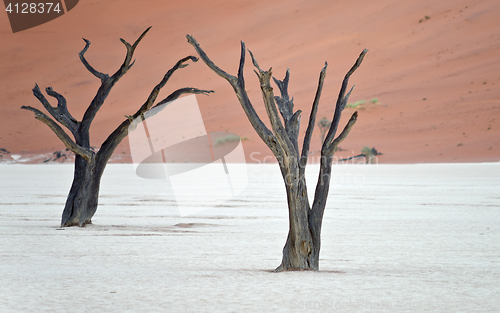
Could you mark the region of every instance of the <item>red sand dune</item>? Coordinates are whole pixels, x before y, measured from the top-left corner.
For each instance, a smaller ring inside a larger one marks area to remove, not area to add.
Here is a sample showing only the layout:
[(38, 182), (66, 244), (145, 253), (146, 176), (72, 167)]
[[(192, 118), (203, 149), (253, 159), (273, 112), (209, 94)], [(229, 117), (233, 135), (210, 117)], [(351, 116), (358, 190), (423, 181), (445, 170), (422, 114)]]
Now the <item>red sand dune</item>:
[[(30, 91), (37, 82), (42, 89), (50, 85), (67, 98), (70, 112), (79, 120), (99, 86), (99, 81), (84, 68), (77, 55), (84, 46), (82, 36), (93, 42), (85, 57), (99, 71), (112, 74), (119, 68), (126, 51), (119, 38), (132, 42), (149, 26), (153, 26), (136, 51), (136, 64), (117, 84), (92, 125), (92, 145), (98, 147), (112, 130), (129, 114), (133, 114), (144, 101), (153, 87), (179, 58), (196, 53), (184, 38), (187, 33), (193, 35), (216, 64), (231, 74), (236, 74), (240, 52), (240, 39), (253, 52), (262, 68), (272, 67), (275, 76), (282, 80), (287, 67), (291, 70), (290, 91), (297, 109), (302, 109), (302, 135), (305, 130), (320, 71), (326, 60), (329, 65), (318, 116), (332, 118), (335, 100), (343, 77), (364, 47), (370, 50), (362, 65), (349, 81), (356, 85), (349, 102), (366, 100), (356, 125), (336, 156), (346, 157), (357, 154), (363, 146), (374, 147), (384, 154), (378, 158), (381, 163), (451, 162), (500, 161), (500, 2), (495, 0), (419, 1), (381, 0), (327, 1), (311, 0), (251, 1), (217, 0), (208, 2), (192, 0), (184, 1), (81, 1), (71, 12), (46, 24), (15, 34), (11, 32), (6, 13), (0, 15), (0, 102), (3, 120), (0, 124), (0, 147), (17, 154), (51, 152), (65, 148), (47, 126), (34, 119), (32, 112), (19, 109), (24, 104), (44, 109)], [(259, 162), (271, 154), (252, 128), (228, 83), (209, 70), (201, 61), (178, 71), (161, 93), (160, 97), (180, 87), (188, 86), (216, 90), (210, 97), (197, 95), (207, 131), (227, 130), (249, 139), (243, 142), (248, 162)], [(251, 62), (247, 58), (246, 69), (247, 88), (257, 112), (267, 122), (258, 84)], [(116, 155), (130, 155), (126, 138), (116, 151)], [(319, 150), (320, 134), (316, 128), (311, 150)], [(346, 121), (353, 109), (346, 109), (342, 123)], [(372, 98), (379, 100), (377, 104), (369, 103)]]

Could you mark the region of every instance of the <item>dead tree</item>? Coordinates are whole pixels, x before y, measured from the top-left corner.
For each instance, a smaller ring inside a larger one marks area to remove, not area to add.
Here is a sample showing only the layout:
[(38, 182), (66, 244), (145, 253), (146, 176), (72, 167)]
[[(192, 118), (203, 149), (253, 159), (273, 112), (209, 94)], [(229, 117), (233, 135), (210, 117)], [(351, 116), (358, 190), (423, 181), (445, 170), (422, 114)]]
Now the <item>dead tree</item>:
[(366, 146), (361, 149), (361, 153), (365, 158), (365, 163), (367, 164), (371, 164), (373, 163), (373, 159), (378, 155), (381, 155), (381, 153), (377, 153), (379, 152), (374, 148), (370, 148)]
[(375, 148), (370, 148), (366, 146), (362, 148), (361, 153), (361, 154), (349, 157), (349, 158), (340, 159), (339, 162), (343, 162), (363, 157), (365, 158), (365, 164), (372, 164), (374, 159), (379, 155), (383, 155), (383, 154), (378, 152)]
[[(87, 70), (102, 82), (95, 96), (86, 110), (81, 121), (76, 120), (68, 111), (66, 99), (50, 87), (45, 88), (47, 94), (57, 100), (57, 106), (53, 107), (42, 93), (37, 85), (33, 88), (33, 93), (53, 119), (39, 110), (30, 106), (22, 106), (22, 108), (34, 112), (35, 118), (46, 124), (58, 137), (68, 149), (75, 153), (74, 179), (68, 196), (62, 216), (61, 226), (83, 226), (90, 222), (97, 209), (100, 182), (104, 169), (117, 146), (128, 134), (130, 126), (134, 127), (133, 122), (136, 117), (144, 117), (144, 113), (153, 108), (158, 94), (176, 70), (187, 66), (186, 62), (190, 60), (196, 63), (197, 57), (189, 56), (180, 60), (166, 73), (161, 81), (154, 87), (146, 101), (133, 115), (129, 116), (107, 137), (97, 152), (91, 148), (89, 130), (92, 122), (113, 87), (118, 81), (134, 65), (133, 56), (136, 48), (151, 27), (149, 26), (131, 46), (126, 40), (120, 39), (127, 49), (125, 59), (120, 67), (112, 76), (98, 71), (89, 64), (84, 56), (90, 45), (90, 41), (84, 39), (86, 45), (79, 55), (81, 61)], [(175, 100), (181, 95), (186, 93), (197, 94), (206, 94), (213, 92), (188, 87), (176, 90), (167, 97), (155, 105), (156, 106)], [(73, 140), (59, 124), (67, 128), (73, 136)]]
[(322, 145), (321, 153), (320, 170), (313, 203), (311, 208), (308, 198), (306, 186), (305, 173), (314, 124), (327, 67), (326, 63), (320, 74), (319, 81), (301, 151), (298, 144), (299, 127), (301, 110), (293, 111), (293, 102), (288, 93), (289, 69), (283, 81), (273, 78), (280, 92), (280, 96), (275, 96), (270, 81), (272, 74), (271, 69), (265, 71), (260, 68), (253, 54), (249, 51), (259, 80), (265, 107), (273, 130), (268, 129), (256, 112), (246, 92), (243, 72), (246, 52), (245, 44), (241, 41), (241, 55), (237, 76), (230, 75), (216, 65), (211, 60), (193, 37), (188, 35), (187, 40), (196, 50), (208, 67), (231, 84), (250, 122), (260, 137), (272, 151), (278, 162), (286, 188), (289, 217), (289, 232), (283, 251), (282, 263), (275, 271), (319, 269), (320, 236), (323, 216), (329, 189), (333, 156), (338, 146), (347, 136), (357, 119), (357, 111), (353, 114), (341, 133), (335, 138), (342, 112), (347, 102), (352, 89), (346, 94), (348, 81), (353, 72), (359, 67), (367, 51), (366, 49), (361, 53), (354, 65), (345, 76), (336, 104), (331, 126)]

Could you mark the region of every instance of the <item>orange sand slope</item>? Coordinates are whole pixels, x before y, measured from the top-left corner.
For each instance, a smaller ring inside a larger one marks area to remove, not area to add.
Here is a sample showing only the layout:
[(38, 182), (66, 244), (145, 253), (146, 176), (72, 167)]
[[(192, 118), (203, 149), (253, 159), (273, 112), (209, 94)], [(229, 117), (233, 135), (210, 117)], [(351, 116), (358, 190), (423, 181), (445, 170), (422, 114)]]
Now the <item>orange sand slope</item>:
[[(117, 84), (92, 125), (92, 145), (98, 148), (109, 133), (123, 121), (125, 115), (133, 114), (145, 100), (151, 90), (178, 59), (196, 53), (184, 38), (187, 33), (194, 36), (214, 62), (231, 74), (236, 74), (240, 52), (239, 40), (244, 40), (263, 68), (272, 67), (277, 78), (282, 79), (287, 68), (291, 70), (290, 91), (297, 109), (303, 110), (301, 134), (305, 132), (320, 70), (328, 61), (327, 76), (317, 118), (332, 117), (334, 105), (342, 79), (364, 47), (370, 50), (362, 65), (349, 82), (356, 85), (349, 102), (367, 101), (358, 107), (360, 117), (350, 135), (342, 144), (337, 156), (348, 157), (358, 153), (365, 146), (374, 147), (384, 154), (378, 158), (381, 163), (500, 161), (500, 21), (500, 2), (495, 0), (421, 1), (379, 1), (357, 0), (346, 2), (322, 1), (207, 1), (82, 1), (69, 13), (46, 24), (15, 34), (11, 32), (6, 14), (0, 14), (0, 73), (0, 103), (4, 119), (0, 126), (0, 146), (13, 154), (51, 153), (65, 148), (47, 126), (34, 119), (32, 112), (20, 110), (22, 104), (44, 109), (30, 91), (37, 82), (42, 89), (51, 86), (67, 98), (70, 112), (79, 120), (98, 89), (100, 82), (85, 69), (77, 57), (83, 46), (82, 36), (93, 42), (85, 57), (99, 71), (112, 74), (119, 68), (126, 51), (119, 38), (132, 42), (149, 26), (153, 26), (136, 51), (136, 64)], [(197, 96), (207, 131), (228, 131), (247, 138), (243, 143), (248, 162), (260, 162), (271, 154), (252, 128), (228, 83), (209, 70), (201, 61), (177, 72), (159, 96), (164, 97), (177, 88), (188, 86), (216, 90), (211, 96)], [(247, 59), (246, 67), (247, 89), (258, 113), (268, 122), (251, 62)], [(116, 160), (126, 161), (130, 152), (126, 138), (115, 152)], [(316, 129), (311, 148), (316, 152), (320, 147), (320, 133)], [(347, 108), (341, 123), (345, 123), (353, 109)]]

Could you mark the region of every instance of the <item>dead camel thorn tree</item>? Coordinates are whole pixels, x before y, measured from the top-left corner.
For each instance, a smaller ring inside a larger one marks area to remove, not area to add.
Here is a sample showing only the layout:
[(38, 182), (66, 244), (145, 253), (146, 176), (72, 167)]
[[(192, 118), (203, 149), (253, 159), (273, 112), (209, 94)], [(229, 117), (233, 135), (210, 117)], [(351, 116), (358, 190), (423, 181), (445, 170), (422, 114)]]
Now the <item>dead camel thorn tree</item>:
[(332, 121), (322, 145), (321, 153), (320, 170), (313, 203), (311, 208), (308, 200), (305, 174), (311, 139), (327, 66), (326, 62), (320, 74), (318, 85), (301, 151), (299, 151), (298, 139), (301, 110), (293, 111), (293, 101), (288, 94), (289, 69), (282, 81), (272, 77), (281, 95), (275, 96), (270, 81), (272, 74), (271, 69), (265, 71), (260, 68), (253, 54), (249, 51), (259, 80), (265, 107), (273, 130), (268, 129), (259, 117), (250, 101), (246, 91), (243, 71), (244, 67), (246, 51), (244, 42), (241, 42), (241, 55), (237, 76), (230, 75), (214, 64), (197, 42), (192, 36), (187, 35), (187, 40), (195, 49), (201, 58), (211, 70), (228, 81), (233, 88), (250, 122), (262, 140), (266, 143), (278, 161), (286, 189), (289, 214), (289, 232), (283, 251), (282, 263), (275, 271), (298, 270), (319, 270), (320, 237), (322, 221), (329, 189), (333, 156), (338, 146), (347, 136), (357, 119), (357, 111), (353, 114), (341, 133), (335, 137), (342, 112), (353, 89), (346, 93), (349, 78), (360, 65), (368, 50), (364, 50), (360, 55), (354, 65), (345, 76), (338, 96)]
[[(95, 96), (86, 110), (81, 121), (77, 121), (68, 111), (66, 99), (50, 87), (46, 87), (46, 93), (57, 100), (57, 106), (53, 107), (42, 93), (37, 85), (33, 88), (33, 93), (53, 119), (37, 109), (30, 106), (22, 106), (22, 108), (34, 112), (35, 118), (46, 124), (76, 156), (73, 182), (68, 196), (62, 216), (61, 226), (83, 226), (90, 222), (97, 209), (99, 189), (101, 177), (109, 159), (118, 145), (129, 134), (129, 126), (134, 130), (134, 119), (140, 117), (144, 118), (144, 113), (157, 106), (173, 101), (183, 94), (207, 94), (213, 92), (189, 87), (178, 89), (153, 106), (159, 93), (176, 70), (187, 66), (186, 62), (190, 60), (196, 63), (197, 57), (189, 56), (180, 60), (166, 73), (161, 81), (154, 87), (146, 101), (135, 114), (129, 116), (108, 136), (96, 153), (90, 146), (90, 137), (89, 130), (92, 122), (113, 87), (118, 81), (134, 65), (133, 56), (136, 48), (151, 27), (149, 26), (131, 46), (126, 40), (120, 39), (127, 49), (125, 59), (120, 67), (112, 76), (99, 72), (90, 65), (84, 56), (90, 45), (90, 41), (84, 39), (86, 44), (83, 50), (79, 53), (80, 59), (87, 70), (102, 82)], [(73, 136), (73, 140), (59, 124), (67, 128)]]

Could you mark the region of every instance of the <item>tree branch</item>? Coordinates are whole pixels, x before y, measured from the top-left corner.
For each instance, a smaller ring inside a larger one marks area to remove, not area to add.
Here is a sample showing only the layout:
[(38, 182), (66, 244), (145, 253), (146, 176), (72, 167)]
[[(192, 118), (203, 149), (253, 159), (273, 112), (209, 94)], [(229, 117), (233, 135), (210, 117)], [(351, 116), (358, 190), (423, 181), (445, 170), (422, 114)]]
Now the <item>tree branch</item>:
[(274, 82), (278, 87), (280, 91), (281, 97), (275, 96), (276, 103), (286, 125), (286, 121), (289, 121), (294, 113), (293, 110), (293, 98), (289, 100), (288, 87), (290, 71), (288, 68), (285, 75), (285, 78), (281, 81), (273, 77)]
[(359, 112), (355, 111), (346, 125), (343, 130), (335, 140), (329, 145), (327, 153), (333, 156), (339, 144), (345, 139), (356, 122), (357, 121), (358, 113)]
[(341, 115), (342, 111), (345, 107), (345, 103), (347, 103), (347, 100), (352, 90), (352, 88), (347, 97), (344, 96), (346, 91), (349, 79), (356, 69), (360, 66), (362, 61), (368, 50), (364, 49), (359, 56), (355, 63), (345, 76), (337, 99), (334, 116), (332, 120), (331, 126), (326, 136), (322, 149), (324, 148), (328, 149), (327, 145), (332, 142), (337, 130)]
[(290, 140), (293, 144), (298, 158), (298, 154), (299, 156), (298, 140), (300, 124), (302, 110), (297, 110), (292, 116), (289, 121), (285, 124), (285, 128), (290, 139)]
[(259, 79), (263, 99), (267, 114), (270, 120), (274, 135), (275, 135), (284, 152), (291, 151), (295, 151), (294, 146), (287, 134), (285, 128), (282, 123), (279, 116), (278, 111), (276, 107), (274, 94), (273, 89), (270, 84), (270, 80), (272, 76), (272, 67), (267, 71), (263, 71), (259, 66), (251, 51), (248, 50), (252, 59), (253, 64), (257, 68), (258, 72), (254, 71)]
[(77, 121), (76, 119), (72, 117), (67, 108), (67, 102), (65, 98), (60, 94), (53, 90), (52, 87), (47, 87), (46, 90), (47, 94), (52, 97), (56, 98), (58, 102), (57, 108), (61, 114), (63, 114), (67, 116), (72, 122), (76, 123)]
[(136, 61), (131, 62), (136, 48), (140, 42), (151, 28), (151, 26), (146, 29), (134, 43), (132, 46), (126, 41), (120, 37), (120, 41), (125, 45), (127, 49), (127, 53), (124, 61), (122, 65), (119, 69), (112, 77), (113, 80), (117, 80), (123, 76), (133, 65)]
[[(136, 116), (134, 113), (134, 118), (140, 115), (151, 109), (160, 91), (166, 84), (175, 71), (180, 68), (184, 68), (188, 66), (188, 64), (183, 64), (187, 61), (190, 60), (197, 63), (198, 59), (193, 56), (187, 56), (176, 63), (171, 69), (167, 71), (162, 80), (154, 87), (145, 103), (141, 107), (136, 114), (139, 114)], [(162, 100), (165, 101), (166, 99)]]
[(281, 81), (273, 77), (274, 82), (278, 87), (280, 91), (281, 96), (275, 96), (274, 98), (284, 122), (285, 130), (295, 150), (297, 156), (299, 155), (298, 140), (299, 131), (300, 125), (300, 115), (302, 111), (298, 109), (294, 114), (293, 109), (294, 108), (293, 97), (291, 100), (288, 93), (288, 87), (290, 74), (290, 70), (288, 68), (285, 75), (285, 78)]
[(100, 72), (94, 69), (88, 62), (84, 56), (84, 55), (87, 51), (91, 43), (90, 41), (84, 38), (82, 38), (86, 43), (85, 47), (84, 48), (79, 54), (80, 59), (83, 64), (87, 69), (87, 70), (102, 81), (102, 82), (108, 79), (109, 77), (108, 75)]
[(35, 113), (35, 118), (46, 124), (58, 137), (65, 145), (69, 149), (76, 154), (82, 156), (88, 163), (93, 157), (94, 153), (88, 149), (82, 147), (74, 142), (60, 126), (48, 116), (42, 112), (37, 109), (30, 106), (22, 106), (21, 109), (29, 110)]
[(303, 143), (300, 164), (301, 169), (305, 169), (307, 163), (310, 147), (310, 143), (312, 136), (313, 131), (315, 124), (315, 119), (316, 117), (322, 90), (328, 64), (325, 62), (325, 67), (321, 70), (319, 78), (318, 85), (315, 97), (309, 118), (309, 121)]
[(238, 73), (238, 77), (233, 76), (224, 71), (212, 62), (212, 61), (203, 50), (196, 40), (191, 36), (187, 34), (187, 40), (195, 49), (200, 57), (211, 70), (228, 81), (233, 88), (244, 111), (253, 127), (261, 138), (276, 156), (282, 154), (281, 148), (277, 144), (277, 140), (274, 135), (261, 120), (250, 101), (247, 93), (245, 87), (243, 72), (245, 60), (245, 43), (241, 41), (241, 53)]
[[(195, 49), (199, 55), (201, 59), (205, 62), (208, 67), (217, 74), (225, 79), (233, 85), (237, 85), (237, 79), (236, 77), (229, 74), (220, 68), (214, 63), (213, 63), (203, 50), (201, 47), (194, 38), (190, 35), (186, 35), (186, 37), (188, 41)], [(240, 62), (240, 67), (241, 73), (243, 67), (242, 62)], [(242, 48), (243, 50), (244, 46), (244, 42), (241, 42)], [(244, 52), (242, 52), (242, 57), (244, 63)]]
[(214, 91), (212, 90), (201, 90), (196, 88), (188, 87), (184, 87), (186, 88), (181, 88), (173, 92), (168, 96), (164, 99), (155, 105), (153, 108), (161, 105), (175, 100), (179, 98), (179, 96), (183, 95), (184, 94), (203, 94), (208, 96), (210, 93), (214, 93)]
[(246, 51), (245, 44), (242, 40), (240, 43), (241, 48), (240, 55), (240, 59), (238, 71), (238, 81), (242, 90), (245, 90), (244, 75), (243, 76), (244, 71), (244, 67), (246, 56)]
[(184, 63), (189, 60), (197, 62), (197, 58), (193, 56), (188, 56), (178, 61), (170, 70), (169, 69), (162, 79), (153, 89), (145, 102), (133, 116), (124, 116), (128, 119), (124, 121), (112, 132), (101, 146), (101, 148), (97, 154), (99, 160), (104, 159), (108, 160), (118, 145), (128, 134), (130, 124), (137, 118), (144, 115), (145, 113), (153, 108), (168, 102), (176, 100), (180, 96), (184, 94), (203, 94), (207, 95), (214, 92), (211, 90), (202, 90), (190, 87), (180, 88), (155, 105), (154, 104), (161, 89), (165, 86), (167, 82), (176, 70), (182, 68), (186, 67), (189, 65)]
[[(145, 30), (135, 42), (131, 45), (123, 39), (120, 39), (127, 49), (127, 53), (124, 61), (116, 73), (111, 78), (106, 74), (99, 73), (87, 63), (83, 57), (82, 61), (89, 71), (97, 77), (101, 79), (101, 85), (91, 103), (87, 109), (80, 124), (80, 129), (84, 134), (83, 138), (88, 138), (87, 134), (88, 134), (90, 126), (97, 113), (103, 104), (109, 93), (116, 82), (130, 69), (133, 64), (131, 61), (136, 48), (139, 43), (151, 28), (151, 26)], [(86, 51), (90, 43), (86, 40), (87, 44), (82, 52)], [(83, 54), (80, 53), (82, 59)]]
[(47, 94), (57, 99), (58, 101), (58, 107), (52, 107), (48, 101), (44, 96), (40, 90), (38, 85), (36, 83), (33, 89), (33, 93), (37, 99), (41, 102), (44, 107), (49, 113), (53, 117), (60, 123), (71, 131), (74, 136), (77, 130), (78, 125), (78, 121), (71, 116), (67, 109), (66, 103), (66, 99), (61, 95), (57, 92), (53, 91), (51, 87), (47, 87), (46, 90)]

